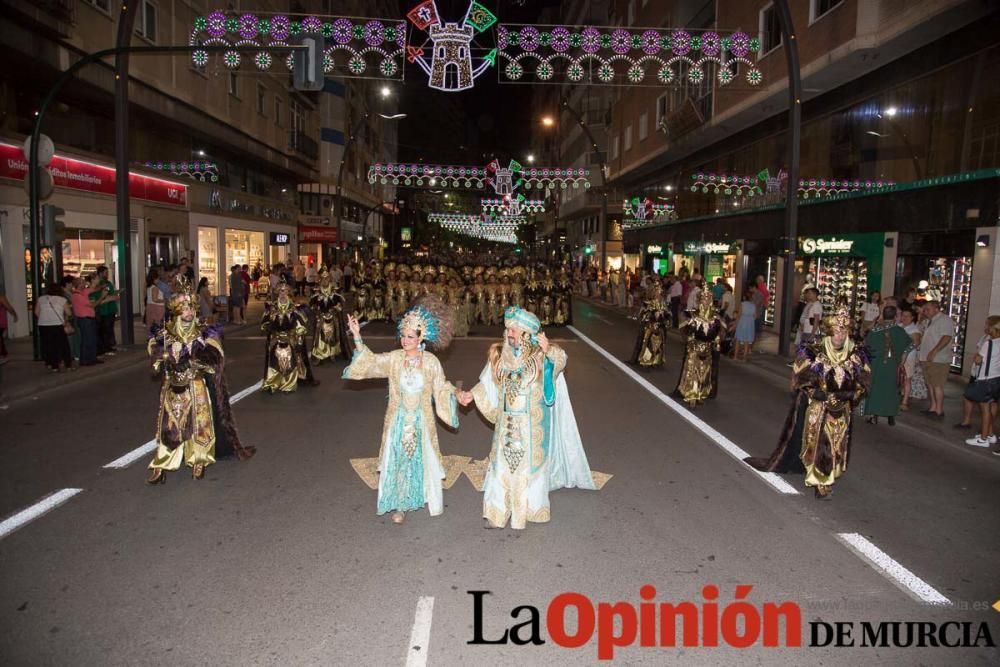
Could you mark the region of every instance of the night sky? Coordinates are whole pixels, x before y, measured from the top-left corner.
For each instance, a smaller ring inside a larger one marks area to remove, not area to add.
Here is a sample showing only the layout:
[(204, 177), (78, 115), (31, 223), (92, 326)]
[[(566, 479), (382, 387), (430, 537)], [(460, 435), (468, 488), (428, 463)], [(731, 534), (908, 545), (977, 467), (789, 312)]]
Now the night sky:
[[(504, 160), (523, 155), (529, 144), (532, 118), (531, 103), (533, 85), (498, 84), (496, 70), (487, 71), (478, 78), (473, 89), (461, 92), (446, 93), (427, 87), (427, 77), (418, 66), (406, 64), (406, 80), (400, 100), (400, 111), (409, 114), (400, 127), (400, 160), (450, 164), (485, 164), (484, 156), (496, 155)], [(540, 7), (560, 5), (558, 0), (526, 0), (521, 8), (512, 0), (479, 0), (498, 17), (500, 22), (530, 23), (538, 20)], [(444, 21), (461, 22), (470, 0), (436, 0), (438, 10)], [(480, 34), (474, 44), (486, 50), (494, 46), (493, 29)], [(404, 16), (419, 0), (400, 0), (400, 16)], [(413, 40), (424, 38), (424, 33), (413, 29)], [(452, 119), (458, 117), (463, 121), (458, 127)]]

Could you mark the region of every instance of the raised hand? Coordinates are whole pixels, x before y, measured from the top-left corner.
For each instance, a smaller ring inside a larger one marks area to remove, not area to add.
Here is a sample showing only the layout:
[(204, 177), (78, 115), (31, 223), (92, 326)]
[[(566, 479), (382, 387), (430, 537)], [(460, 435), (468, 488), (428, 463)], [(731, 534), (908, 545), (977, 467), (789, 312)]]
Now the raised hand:
[(349, 314), (347, 320), (348, 328), (352, 335), (355, 339), (359, 339), (361, 337), (360, 332), (360, 326), (356, 318), (353, 314)]
[(549, 346), (549, 342), (545, 333), (543, 332), (539, 332), (536, 337), (539, 345), (543, 353), (547, 353)]

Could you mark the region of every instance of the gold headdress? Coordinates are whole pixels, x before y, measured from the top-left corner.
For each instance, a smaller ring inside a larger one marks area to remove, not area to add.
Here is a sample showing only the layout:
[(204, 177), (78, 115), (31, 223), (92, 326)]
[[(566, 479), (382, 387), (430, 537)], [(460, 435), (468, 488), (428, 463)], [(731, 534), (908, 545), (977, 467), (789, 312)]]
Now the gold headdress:
[(853, 327), (853, 322), (849, 308), (845, 305), (838, 305), (833, 313), (827, 316), (823, 320), (823, 326), (828, 336), (839, 330), (844, 330), (850, 333)]
[(170, 310), (173, 315), (179, 315), (185, 306), (190, 306), (197, 312), (198, 299), (193, 287), (186, 277), (179, 274), (174, 282), (172, 295), (169, 304)]
[(707, 286), (703, 286), (699, 292), (697, 305), (699, 314), (705, 317), (711, 316), (714, 312), (714, 306), (713, 295), (711, 291)]

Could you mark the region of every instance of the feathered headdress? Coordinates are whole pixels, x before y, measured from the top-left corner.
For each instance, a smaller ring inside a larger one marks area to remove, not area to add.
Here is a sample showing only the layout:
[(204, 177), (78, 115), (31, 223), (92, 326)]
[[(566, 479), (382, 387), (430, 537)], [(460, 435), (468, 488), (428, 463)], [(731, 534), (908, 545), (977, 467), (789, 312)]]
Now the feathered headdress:
[(405, 329), (419, 332), (421, 340), (432, 346), (435, 350), (443, 350), (450, 344), (453, 334), (453, 321), (451, 308), (435, 295), (428, 295), (416, 300), (402, 316), (397, 327), (400, 336)]

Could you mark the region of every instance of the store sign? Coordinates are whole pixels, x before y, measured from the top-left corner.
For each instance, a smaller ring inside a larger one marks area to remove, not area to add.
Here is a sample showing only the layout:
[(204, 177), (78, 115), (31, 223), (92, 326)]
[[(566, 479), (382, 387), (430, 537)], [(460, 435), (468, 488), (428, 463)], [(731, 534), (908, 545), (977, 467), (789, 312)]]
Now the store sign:
[(713, 254), (722, 255), (735, 254), (736, 250), (733, 244), (726, 243), (708, 242), (701, 243), (697, 242), (684, 242), (684, 254), (690, 255), (695, 254)]
[(214, 188), (208, 195), (208, 207), (215, 211), (235, 213), (264, 218), (269, 220), (292, 221), (295, 217), (285, 209), (261, 205), (251, 201), (242, 200), (231, 194), (225, 194)]
[(338, 241), (336, 228), (332, 228), (319, 226), (311, 226), (299, 225), (299, 237), (301, 242), (321, 242), (334, 243)]
[(270, 245), (290, 245), (290, 234), (286, 233), (270, 232)]
[(810, 255), (851, 255), (854, 248), (855, 241), (852, 239), (838, 239), (834, 237), (829, 239), (817, 238), (819, 239), (807, 238), (800, 239), (800, 246), (803, 253)]
[[(46, 169), (51, 173), (55, 186), (77, 190), (114, 196), (116, 192), (116, 170), (111, 167), (56, 155)], [(154, 202), (180, 206), (187, 206), (187, 186), (182, 184), (134, 173), (129, 173), (129, 195), (134, 198)], [(28, 173), (28, 161), (25, 157), (20, 146), (0, 143), (0, 177), (21, 181), (25, 179)]]
[(663, 250), (662, 246), (658, 245), (648, 245), (646, 249), (648, 254), (662, 254)]
[(400, 237), (401, 241), (406, 242), (412, 241), (412, 228), (408, 227), (402, 227), (400, 230)]

